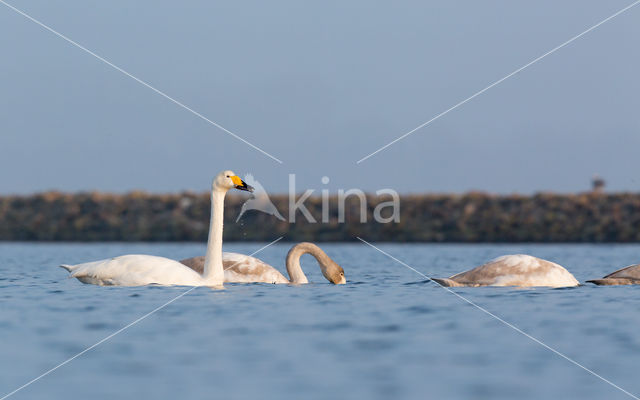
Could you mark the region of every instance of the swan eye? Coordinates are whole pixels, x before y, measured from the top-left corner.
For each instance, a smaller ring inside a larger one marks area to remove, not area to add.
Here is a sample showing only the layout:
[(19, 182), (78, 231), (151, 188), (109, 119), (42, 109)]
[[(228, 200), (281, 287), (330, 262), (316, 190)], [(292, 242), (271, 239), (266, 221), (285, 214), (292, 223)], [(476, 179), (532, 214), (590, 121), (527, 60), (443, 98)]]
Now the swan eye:
[(226, 178), (230, 178), (229, 174), (228, 176), (227, 174)]

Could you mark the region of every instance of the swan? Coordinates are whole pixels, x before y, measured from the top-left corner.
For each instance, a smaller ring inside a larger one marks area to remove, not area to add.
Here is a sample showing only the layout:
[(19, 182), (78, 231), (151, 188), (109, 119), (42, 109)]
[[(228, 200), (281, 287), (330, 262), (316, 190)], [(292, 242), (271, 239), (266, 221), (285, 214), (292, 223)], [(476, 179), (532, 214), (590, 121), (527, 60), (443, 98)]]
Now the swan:
[(561, 266), (552, 262), (528, 255), (505, 255), (490, 261), (483, 265), (467, 271), (459, 273), (448, 278), (434, 278), (433, 280), (443, 286), (451, 287), (456, 286), (513, 286), (528, 287), (537, 286), (558, 287), (579, 286), (578, 282), (571, 273)]
[[(308, 281), (300, 265), (300, 257), (305, 254), (310, 254), (315, 257), (324, 277), (330, 282), (336, 284), (345, 284), (346, 280), (343, 268), (335, 262), (317, 245), (307, 242), (302, 242), (292, 247), (286, 256), (286, 268), (290, 279), (288, 279), (275, 268), (256, 258), (236, 253), (223, 252), (224, 282), (264, 282), (278, 284), (283, 283), (306, 284)], [(200, 256), (179, 261), (200, 274), (204, 270), (205, 257)]]
[(60, 265), (70, 272), (69, 277), (74, 277), (84, 283), (100, 285), (131, 286), (139, 286), (152, 284), (165, 285), (204, 286), (222, 286), (224, 279), (222, 256), (222, 246), (224, 199), (227, 191), (233, 188), (251, 192), (253, 188), (240, 179), (233, 171), (223, 171), (213, 179), (211, 194), (211, 215), (208, 241), (204, 265), (201, 273), (196, 272), (177, 261), (162, 257), (146, 255), (125, 255), (113, 258), (74, 265)]
[(640, 284), (640, 264), (634, 264), (618, 270), (606, 276), (601, 279), (590, 280), (586, 281), (598, 285), (621, 285)]

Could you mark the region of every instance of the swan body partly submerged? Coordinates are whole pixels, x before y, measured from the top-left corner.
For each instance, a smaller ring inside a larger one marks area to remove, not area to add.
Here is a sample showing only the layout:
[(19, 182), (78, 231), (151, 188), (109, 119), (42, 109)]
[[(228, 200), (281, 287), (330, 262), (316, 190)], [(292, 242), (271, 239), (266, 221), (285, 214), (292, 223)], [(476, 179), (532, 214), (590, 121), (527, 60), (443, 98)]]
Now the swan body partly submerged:
[(75, 265), (61, 265), (70, 273), (69, 277), (76, 278), (84, 283), (93, 284), (104, 286), (110, 285), (117, 286), (136, 286), (152, 284), (169, 285), (202, 286), (207, 282), (202, 275), (176, 261), (167, 258), (148, 255), (124, 255), (118, 257)]
[(599, 285), (625, 285), (640, 284), (640, 264), (634, 264), (618, 270), (606, 276), (601, 279), (590, 280), (586, 281), (592, 283)]
[(532, 287), (539, 286), (560, 287), (576, 286), (580, 284), (571, 273), (561, 266), (552, 262), (528, 255), (506, 255), (497, 258), (479, 267), (454, 275), (449, 278), (434, 278), (433, 280), (443, 286), (470, 286), (474, 287), (481, 286), (509, 286)]
[[(282, 273), (257, 258), (241, 254), (228, 252), (223, 252), (224, 282), (248, 283), (252, 282), (281, 283), (289, 283)], [(203, 270), (205, 256), (199, 256), (181, 260), (180, 263), (198, 273)]]
[(222, 238), (224, 206), (224, 199), (227, 191), (233, 188), (249, 191), (253, 189), (245, 183), (232, 171), (223, 171), (213, 180), (211, 195), (211, 219), (207, 249), (202, 271), (198, 273), (177, 261), (162, 257), (146, 255), (127, 255), (75, 265), (61, 265), (70, 273), (69, 277), (74, 277), (84, 283), (100, 285), (137, 286), (154, 284), (163, 285), (208, 286), (221, 286), (224, 281), (224, 274), (222, 258)]
[[(286, 268), (291, 279), (287, 279), (283, 274), (273, 267), (256, 258), (236, 253), (223, 252), (224, 282), (262, 282), (278, 284), (287, 283), (302, 284), (309, 283), (300, 265), (300, 257), (304, 254), (310, 254), (315, 257), (324, 277), (330, 282), (336, 284), (345, 284), (346, 280), (343, 268), (336, 263), (319, 247), (312, 243), (304, 242), (295, 245), (290, 250), (286, 259)], [(196, 272), (201, 273), (204, 267), (204, 257), (200, 256), (179, 261)]]

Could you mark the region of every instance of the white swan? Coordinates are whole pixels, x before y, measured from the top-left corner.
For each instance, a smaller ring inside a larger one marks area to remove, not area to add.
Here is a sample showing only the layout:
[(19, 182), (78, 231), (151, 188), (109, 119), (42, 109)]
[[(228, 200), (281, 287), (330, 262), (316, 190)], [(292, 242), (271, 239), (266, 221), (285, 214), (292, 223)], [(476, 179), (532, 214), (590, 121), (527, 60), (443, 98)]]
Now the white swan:
[(222, 286), (224, 279), (222, 256), (222, 246), (224, 199), (227, 191), (233, 188), (249, 191), (254, 190), (231, 171), (223, 171), (213, 180), (211, 195), (211, 216), (207, 250), (202, 274), (196, 272), (177, 261), (166, 258), (146, 255), (125, 255), (109, 259), (74, 265), (65, 265), (61, 266), (70, 272), (70, 277), (74, 277), (85, 283), (100, 285), (137, 286), (153, 284), (164, 285), (207, 286)]
[[(302, 242), (292, 247), (286, 256), (286, 268), (290, 279), (288, 279), (275, 268), (256, 258), (236, 253), (223, 252), (224, 282), (264, 282), (278, 284), (283, 283), (306, 284), (308, 281), (300, 265), (300, 257), (305, 254), (310, 254), (315, 257), (323, 275), (330, 282), (336, 284), (345, 284), (346, 280), (343, 268), (336, 263), (317, 245), (307, 242)], [(200, 274), (204, 270), (205, 257), (200, 256), (179, 261)]]
[(571, 273), (561, 266), (549, 261), (527, 255), (506, 255), (497, 258), (483, 265), (467, 271), (459, 273), (448, 278), (434, 278), (433, 280), (443, 286), (474, 286), (509, 286), (532, 287), (536, 286), (559, 287), (577, 286), (580, 284)]
[(640, 264), (635, 264), (618, 270), (606, 276), (601, 279), (590, 280), (586, 281), (598, 285), (623, 285), (640, 284)]

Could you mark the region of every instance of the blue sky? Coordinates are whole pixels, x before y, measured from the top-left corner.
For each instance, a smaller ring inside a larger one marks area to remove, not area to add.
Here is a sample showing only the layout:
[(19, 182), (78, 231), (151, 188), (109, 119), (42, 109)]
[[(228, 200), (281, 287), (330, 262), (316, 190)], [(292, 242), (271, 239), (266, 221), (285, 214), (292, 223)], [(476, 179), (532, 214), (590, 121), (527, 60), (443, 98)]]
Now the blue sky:
[[(207, 189), (214, 174), (224, 169), (252, 173), (271, 192), (286, 192), (289, 173), (297, 173), (298, 188), (360, 188), (371, 191), (388, 187), (403, 192), (459, 192), (477, 190), (505, 193), (547, 191), (570, 192), (588, 189), (591, 176), (596, 172), (606, 178), (609, 190), (639, 191), (640, 105), (640, 4), (401, 141), (358, 165), (356, 161), (626, 6), (633, 1), (409, 1), (405, 2), (339, 1), (315, 2), (287, 1), (191, 1), (183, 3), (164, 1), (16, 1), (10, 3), (283, 161), (277, 163), (0, 4), (0, 194), (33, 192), (54, 189), (66, 191), (93, 190), (120, 192), (136, 189), (158, 192)], [(323, 175), (331, 178), (329, 185), (321, 185)]]

